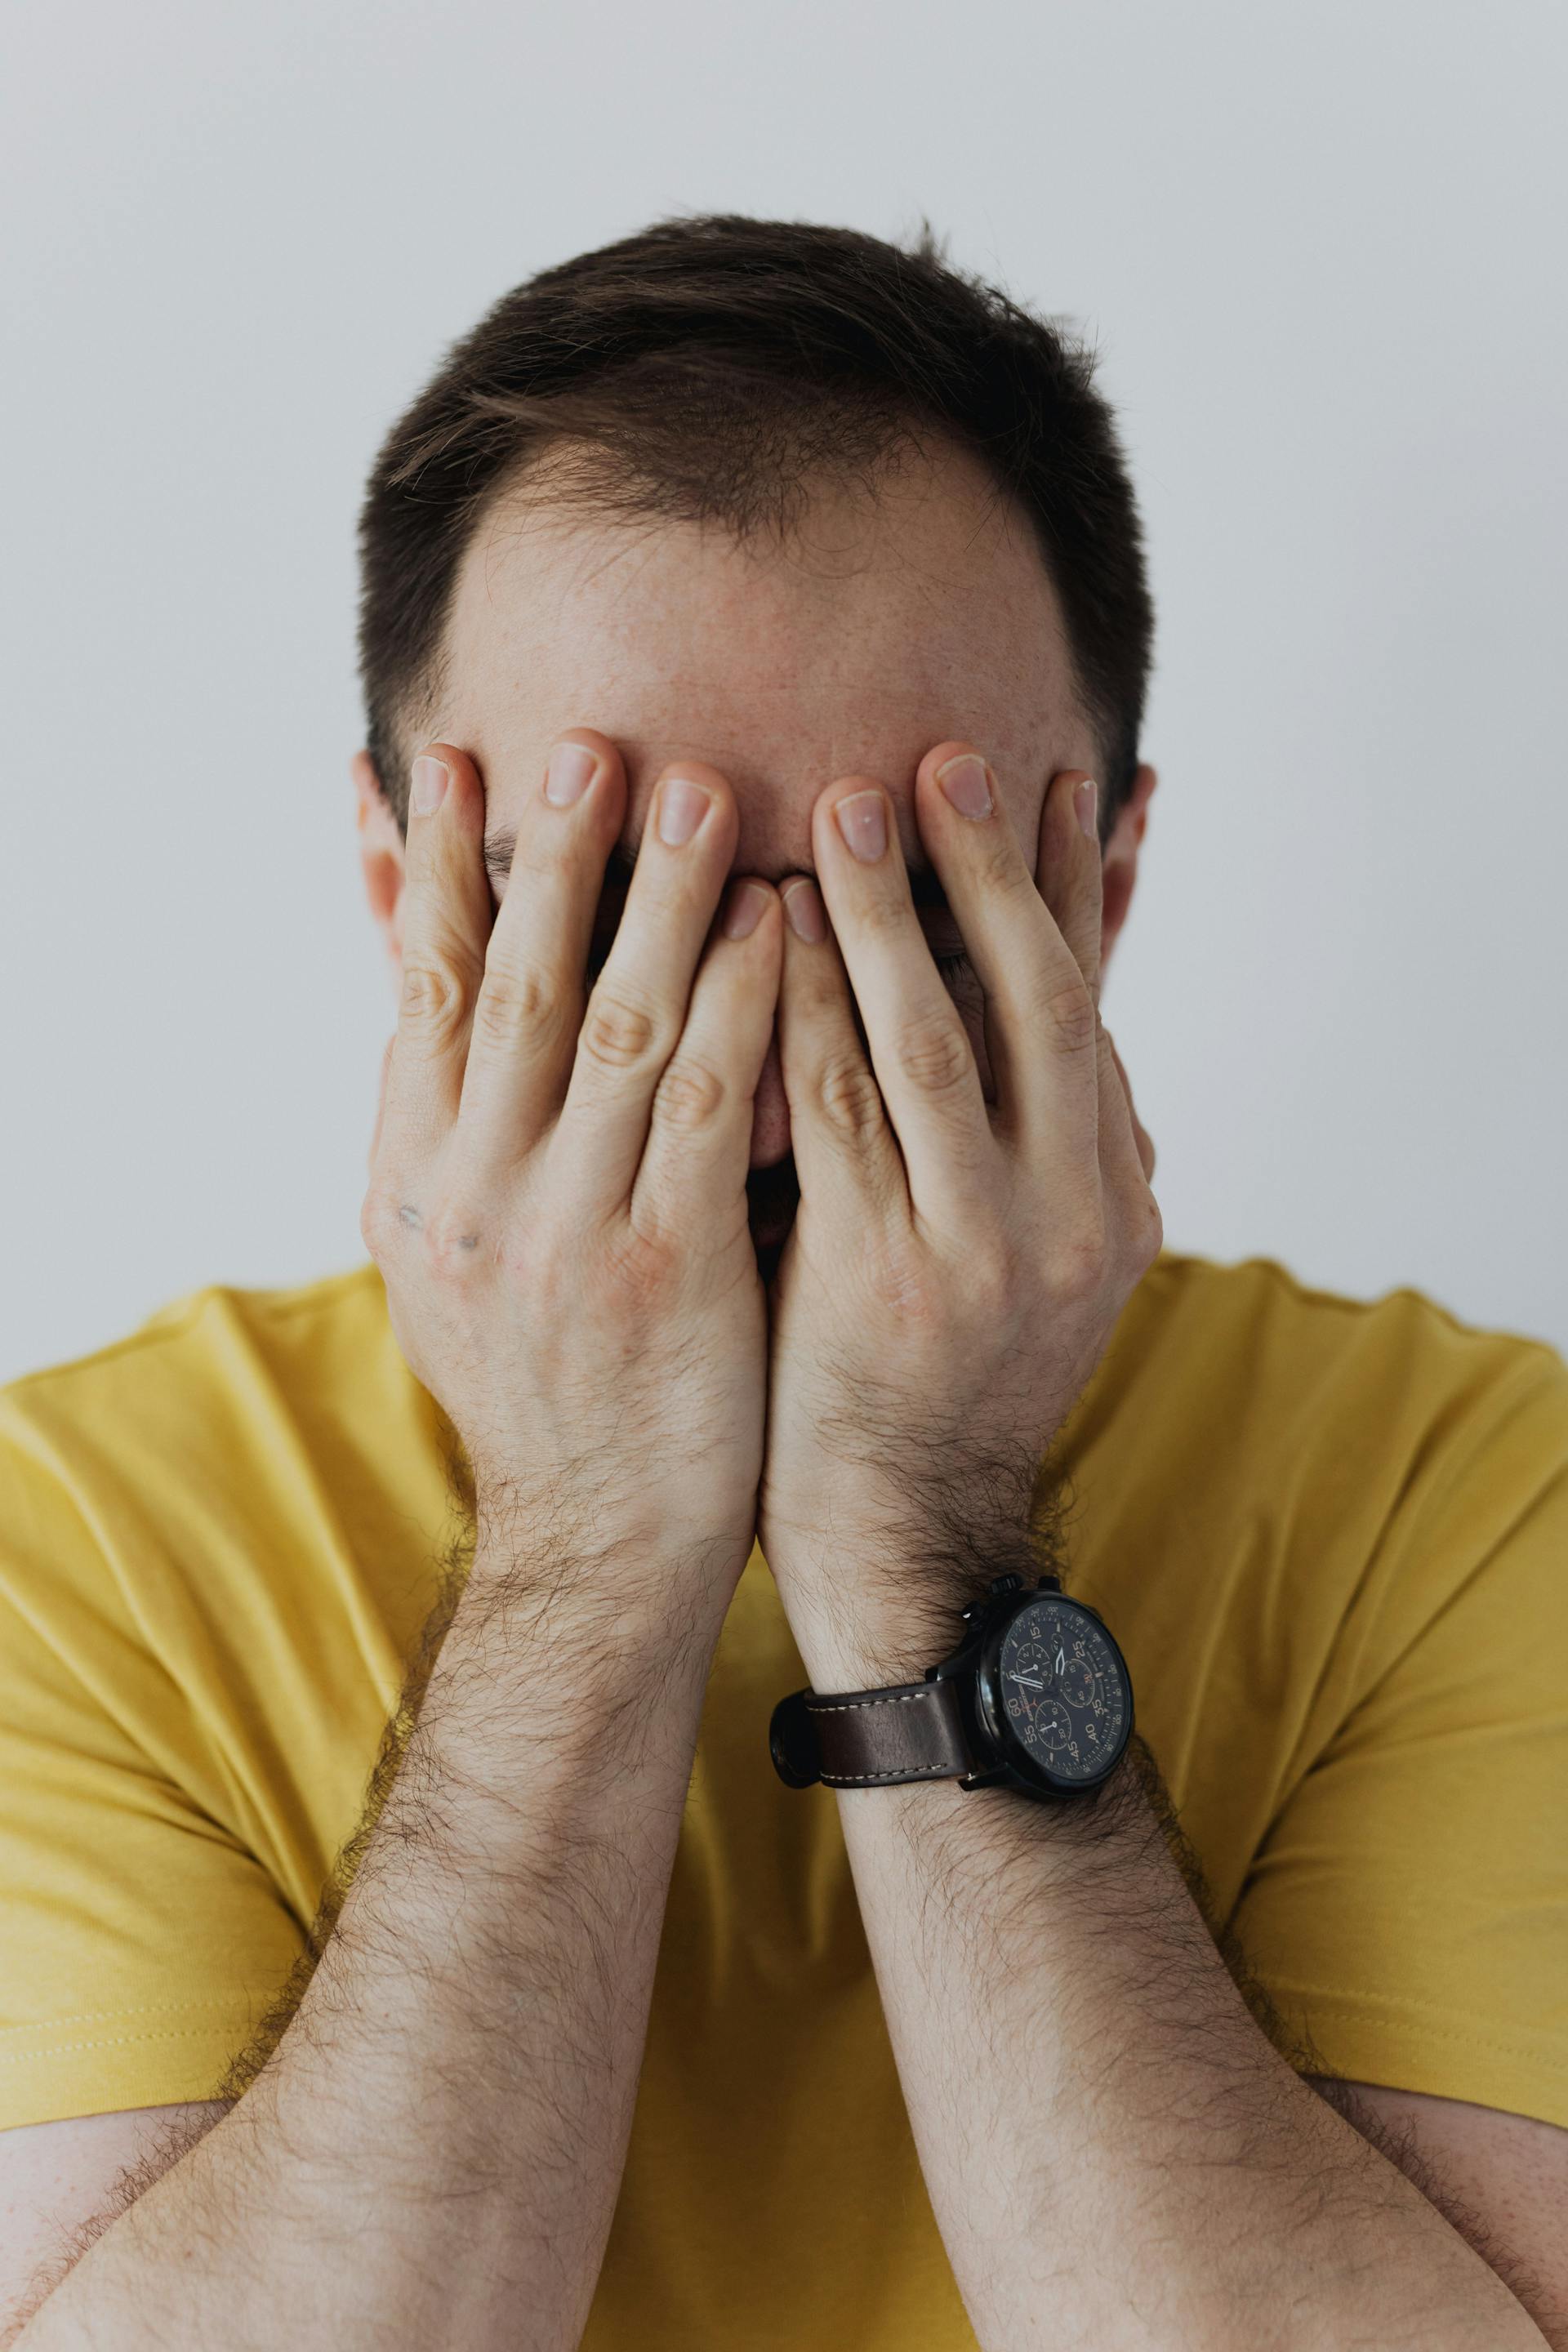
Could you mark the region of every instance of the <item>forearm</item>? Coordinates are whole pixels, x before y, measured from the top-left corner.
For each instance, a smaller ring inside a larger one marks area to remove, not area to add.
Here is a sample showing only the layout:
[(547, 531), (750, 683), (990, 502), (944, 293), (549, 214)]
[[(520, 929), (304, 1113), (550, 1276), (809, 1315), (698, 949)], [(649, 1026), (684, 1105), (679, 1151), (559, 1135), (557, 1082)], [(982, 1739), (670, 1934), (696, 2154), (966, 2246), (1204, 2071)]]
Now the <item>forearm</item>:
[(947, 1781), (839, 1796), (847, 1844), (926, 2182), (958, 2283), (985, 2352), (1039, 2346), (1195, 2352), (1336, 2352), (1352, 2345), (1540, 2352), (1543, 2338), (1510, 2291), (1418, 2189), (1304, 2083), (1256, 2024), (1204, 1924), (1142, 1788), (1130, 1771), (1100, 1795), (1094, 1822), (996, 1789), (964, 1793)]
[[(523, 2316), (530, 2347), (577, 2344), (594, 2289), (624, 2163), (668, 1882), (717, 1620), (687, 1607), (679, 1635), (611, 1602), (606, 1571), (527, 1577), (481, 1553), (430, 1676), (414, 1730), (338, 1919), (289, 2025), (240, 2103), (111, 2224), (41, 2307), (21, 2339), (31, 2347), (343, 2345), (515, 2346)], [(596, 1584), (605, 1602), (591, 1605), (573, 1587)], [(639, 1588), (658, 1589), (642, 1559)]]

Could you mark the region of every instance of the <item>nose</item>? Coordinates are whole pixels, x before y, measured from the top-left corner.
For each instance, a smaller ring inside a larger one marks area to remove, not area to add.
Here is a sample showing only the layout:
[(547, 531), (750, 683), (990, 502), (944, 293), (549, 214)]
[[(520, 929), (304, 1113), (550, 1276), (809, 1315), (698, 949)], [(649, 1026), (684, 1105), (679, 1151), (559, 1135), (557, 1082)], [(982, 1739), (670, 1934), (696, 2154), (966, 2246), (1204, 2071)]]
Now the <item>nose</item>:
[(789, 1108), (784, 1086), (776, 1026), (770, 1037), (767, 1053), (759, 1079), (754, 1102), (750, 1165), (752, 1169), (770, 1167), (784, 1160), (790, 1150), (791, 1128)]

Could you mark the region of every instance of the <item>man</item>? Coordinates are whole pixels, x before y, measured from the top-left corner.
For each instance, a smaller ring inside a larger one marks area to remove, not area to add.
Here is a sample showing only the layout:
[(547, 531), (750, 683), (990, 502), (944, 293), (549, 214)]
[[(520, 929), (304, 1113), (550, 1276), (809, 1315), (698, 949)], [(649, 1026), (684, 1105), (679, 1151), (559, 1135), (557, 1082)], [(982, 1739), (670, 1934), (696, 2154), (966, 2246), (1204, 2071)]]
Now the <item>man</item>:
[(1137, 751), (1151, 627), (1131, 488), (1087, 359), (938, 257), (834, 229), (725, 217), (665, 223), (517, 289), (455, 350), (382, 451), (363, 514), (368, 750), (354, 761), (369, 896), (402, 977), (363, 1219), (371, 1265), (290, 1292), (202, 1291), (96, 1355), (4, 1394), (5, 2277), (28, 2347), (250, 2345), (1128, 2347), (1568, 2346), (1563, 1658), (1568, 1365), (1538, 1342), (1469, 1329), (1409, 1290), (1365, 1305), (1304, 1289), (1268, 1261), (1226, 1266), (1163, 1251), (1148, 1139), (1098, 1008), (1156, 780)]

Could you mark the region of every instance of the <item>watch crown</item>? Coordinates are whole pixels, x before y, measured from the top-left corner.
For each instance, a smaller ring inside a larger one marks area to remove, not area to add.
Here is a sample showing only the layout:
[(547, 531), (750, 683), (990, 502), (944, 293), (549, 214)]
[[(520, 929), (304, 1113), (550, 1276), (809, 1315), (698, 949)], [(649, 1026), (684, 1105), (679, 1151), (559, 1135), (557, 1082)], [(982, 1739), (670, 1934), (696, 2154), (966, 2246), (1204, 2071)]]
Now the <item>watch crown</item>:
[(995, 1578), (990, 1582), (989, 1591), (992, 1595), (999, 1595), (1022, 1589), (1023, 1579), (1016, 1573), (1009, 1573)]

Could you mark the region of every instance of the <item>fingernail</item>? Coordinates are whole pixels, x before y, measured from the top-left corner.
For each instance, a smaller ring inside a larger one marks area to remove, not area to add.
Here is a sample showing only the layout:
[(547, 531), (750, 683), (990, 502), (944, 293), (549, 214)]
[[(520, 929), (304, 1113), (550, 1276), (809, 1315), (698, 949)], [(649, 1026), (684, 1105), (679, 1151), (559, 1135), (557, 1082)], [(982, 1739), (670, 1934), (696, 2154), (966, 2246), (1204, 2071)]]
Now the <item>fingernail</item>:
[(668, 778), (661, 788), (659, 803), (658, 836), (665, 845), (682, 846), (691, 839), (711, 803), (711, 797), (704, 789), (682, 776)]
[(433, 813), (439, 805), (446, 793), (449, 780), (448, 772), (443, 762), (430, 755), (422, 755), (413, 762), (411, 783), (411, 801), (415, 813), (424, 815)]
[(784, 885), (782, 892), (786, 918), (796, 937), (809, 944), (820, 944), (826, 936), (825, 910), (816, 885), (808, 879), (801, 878)]
[(1074, 790), (1074, 803), (1079, 824), (1085, 835), (1092, 839), (1097, 835), (1097, 783), (1092, 780), (1084, 780)]
[(556, 806), (570, 806), (581, 798), (595, 773), (598, 762), (595, 755), (584, 746), (568, 741), (555, 745), (549, 761), (544, 783), (544, 797)]
[(869, 790), (848, 796), (835, 805), (840, 833), (851, 853), (861, 862), (877, 862), (887, 849), (886, 803), (880, 791)]
[(953, 758), (937, 772), (937, 779), (950, 803), (966, 818), (978, 819), (990, 815), (993, 805), (985, 763), (974, 754), (965, 754)]
[(723, 937), (732, 940), (739, 940), (750, 936), (760, 921), (767, 901), (767, 892), (755, 885), (748, 883), (736, 886), (731, 895), (729, 905), (722, 925)]

